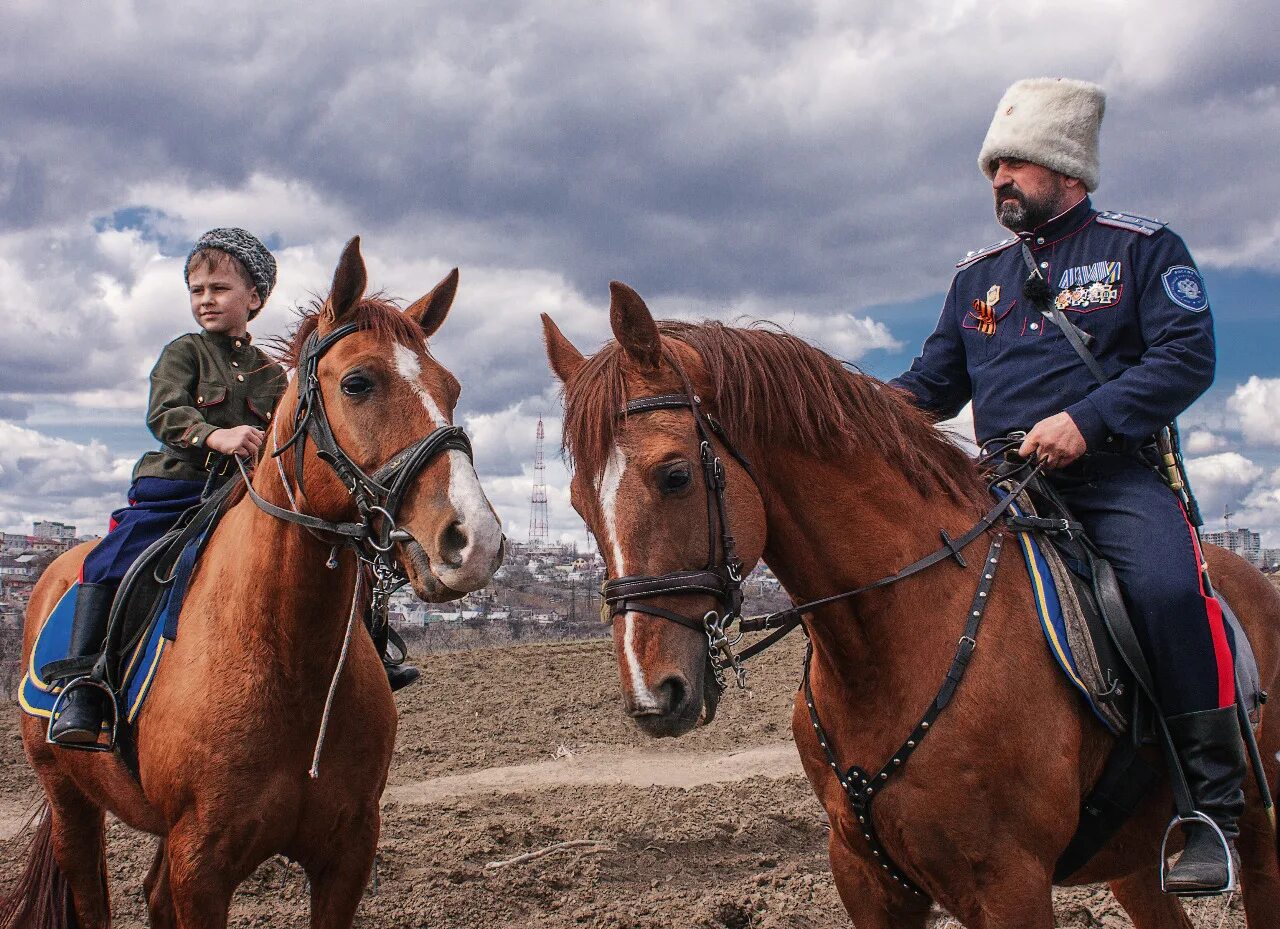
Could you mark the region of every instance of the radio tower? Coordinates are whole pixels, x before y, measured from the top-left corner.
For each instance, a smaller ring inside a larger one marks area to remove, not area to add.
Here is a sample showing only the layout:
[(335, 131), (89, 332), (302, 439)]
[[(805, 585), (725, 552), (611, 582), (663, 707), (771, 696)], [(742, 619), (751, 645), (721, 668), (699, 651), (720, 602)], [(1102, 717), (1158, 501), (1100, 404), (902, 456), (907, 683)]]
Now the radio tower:
[(544, 425), (540, 415), (537, 423), (534, 474), (535, 478), (531, 495), (528, 543), (531, 547), (544, 548), (548, 545), (548, 516), (547, 491), (545, 481), (544, 446)]

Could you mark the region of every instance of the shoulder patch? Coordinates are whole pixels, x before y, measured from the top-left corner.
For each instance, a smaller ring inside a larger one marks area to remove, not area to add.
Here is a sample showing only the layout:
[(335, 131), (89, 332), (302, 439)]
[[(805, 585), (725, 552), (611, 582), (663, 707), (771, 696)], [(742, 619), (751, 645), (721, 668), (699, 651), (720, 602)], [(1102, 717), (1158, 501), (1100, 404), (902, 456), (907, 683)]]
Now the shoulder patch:
[(1112, 211), (1103, 211), (1097, 215), (1096, 220), (1099, 224), (1119, 228), (1149, 236), (1153, 235), (1167, 225), (1162, 221), (1127, 213)]
[(1202, 279), (1195, 268), (1184, 265), (1175, 265), (1167, 269), (1162, 275), (1161, 280), (1166, 293), (1175, 304), (1194, 313), (1200, 313), (1208, 307), (1208, 300)]
[(955, 268), (962, 269), (1002, 250), (1018, 241), (1017, 236), (1012, 236), (1001, 241), (967, 253), (965, 257), (956, 263)]

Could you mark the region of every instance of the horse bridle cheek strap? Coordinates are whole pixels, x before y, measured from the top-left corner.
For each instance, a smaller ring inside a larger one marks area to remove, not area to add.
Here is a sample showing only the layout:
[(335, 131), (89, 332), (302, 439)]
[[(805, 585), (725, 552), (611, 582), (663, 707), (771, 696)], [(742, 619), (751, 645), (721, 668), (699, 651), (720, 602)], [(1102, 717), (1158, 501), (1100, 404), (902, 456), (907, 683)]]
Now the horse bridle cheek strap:
[(445, 424), (396, 454), (370, 476), (342, 449), (331, 428), (319, 383), (318, 367), (321, 356), (337, 342), (362, 328), (356, 324), (346, 324), (321, 337), (313, 331), (302, 349), (298, 370), (298, 402), (294, 417), (294, 434), (271, 455), (277, 458), (290, 448), (294, 448), (294, 475), (299, 497), (305, 497), (303, 452), (308, 438), (315, 443), (317, 457), (327, 463), (354, 499), (362, 522), (356, 523), (331, 522), (306, 514), (277, 507), (261, 499), (249, 485), (249, 493), (260, 507), (275, 516), (318, 533), (328, 533), (357, 546), (362, 543), (373, 550), (372, 561), (391, 549), (397, 512), (413, 479), (438, 456), (453, 449), (472, 457), (471, 445), (462, 427)]
[[(673, 357), (666, 358), (681, 378), (685, 392), (659, 395), (628, 401), (618, 418), (664, 410), (689, 410), (693, 416), (699, 439), (699, 455), (707, 501), (707, 559), (703, 569), (671, 572), (656, 576), (627, 576), (605, 580), (601, 593), (611, 619), (637, 612), (665, 619), (706, 635), (711, 669), (720, 688), (724, 689), (724, 671), (732, 669), (740, 687), (745, 687), (745, 673), (732, 649), (742, 637), (729, 635), (729, 627), (739, 619), (743, 600), (742, 565), (729, 524), (726, 494), (727, 480), (724, 463), (715, 450), (717, 440), (759, 486), (749, 462), (734, 447), (717, 421), (703, 410), (701, 399), (694, 391), (686, 373)], [(661, 596), (712, 596), (720, 606), (697, 619), (644, 601)]]

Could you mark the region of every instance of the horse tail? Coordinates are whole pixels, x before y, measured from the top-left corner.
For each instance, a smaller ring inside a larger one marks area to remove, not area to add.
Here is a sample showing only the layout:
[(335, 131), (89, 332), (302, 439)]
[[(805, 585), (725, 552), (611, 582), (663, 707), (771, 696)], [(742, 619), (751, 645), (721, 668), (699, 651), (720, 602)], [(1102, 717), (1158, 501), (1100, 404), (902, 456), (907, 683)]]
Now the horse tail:
[(52, 833), (52, 815), (47, 801), (37, 813), (39, 821), (27, 850), (26, 865), (11, 894), (0, 898), (0, 929), (74, 929), (78, 925), (75, 915), (69, 885), (54, 856)]

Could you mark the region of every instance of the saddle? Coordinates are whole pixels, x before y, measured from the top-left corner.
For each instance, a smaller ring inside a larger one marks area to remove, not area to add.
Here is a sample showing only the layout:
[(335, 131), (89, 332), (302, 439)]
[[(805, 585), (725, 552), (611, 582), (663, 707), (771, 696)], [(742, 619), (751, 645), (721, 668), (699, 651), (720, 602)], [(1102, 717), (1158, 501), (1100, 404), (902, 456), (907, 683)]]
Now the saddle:
[[(1015, 498), (1005, 522), (1018, 536), (1026, 559), (1048, 645), (1057, 662), (1101, 722), (1119, 738), (1097, 784), (1083, 802), (1078, 830), (1055, 867), (1055, 881), (1064, 880), (1088, 862), (1124, 823), (1159, 779), (1160, 771), (1139, 752), (1144, 746), (1161, 744), (1156, 707), (1150, 693), (1149, 671), (1112, 567), (1093, 545), (1083, 528), (1048, 482), (1038, 476)], [(1243, 628), (1219, 592), (1235, 664), (1238, 695), (1251, 722), (1257, 725), (1261, 703), (1265, 701), (1254, 655)], [(993, 492), (1004, 497), (1014, 482), (997, 469)]]
[(142, 553), (125, 575), (112, 603), (103, 649), (97, 654), (66, 659), (66, 646), (77, 588), (73, 586), (50, 614), (37, 639), (22, 690), (22, 708), (33, 715), (47, 716), (57, 711), (59, 699), (69, 682), (84, 678), (111, 692), (115, 708), (104, 750), (113, 749), (120, 722), (131, 723), (141, 705), (166, 642), (176, 640), (179, 614), (198, 558), (223, 513), (237, 482), (228, 481), (179, 518), (174, 527)]

